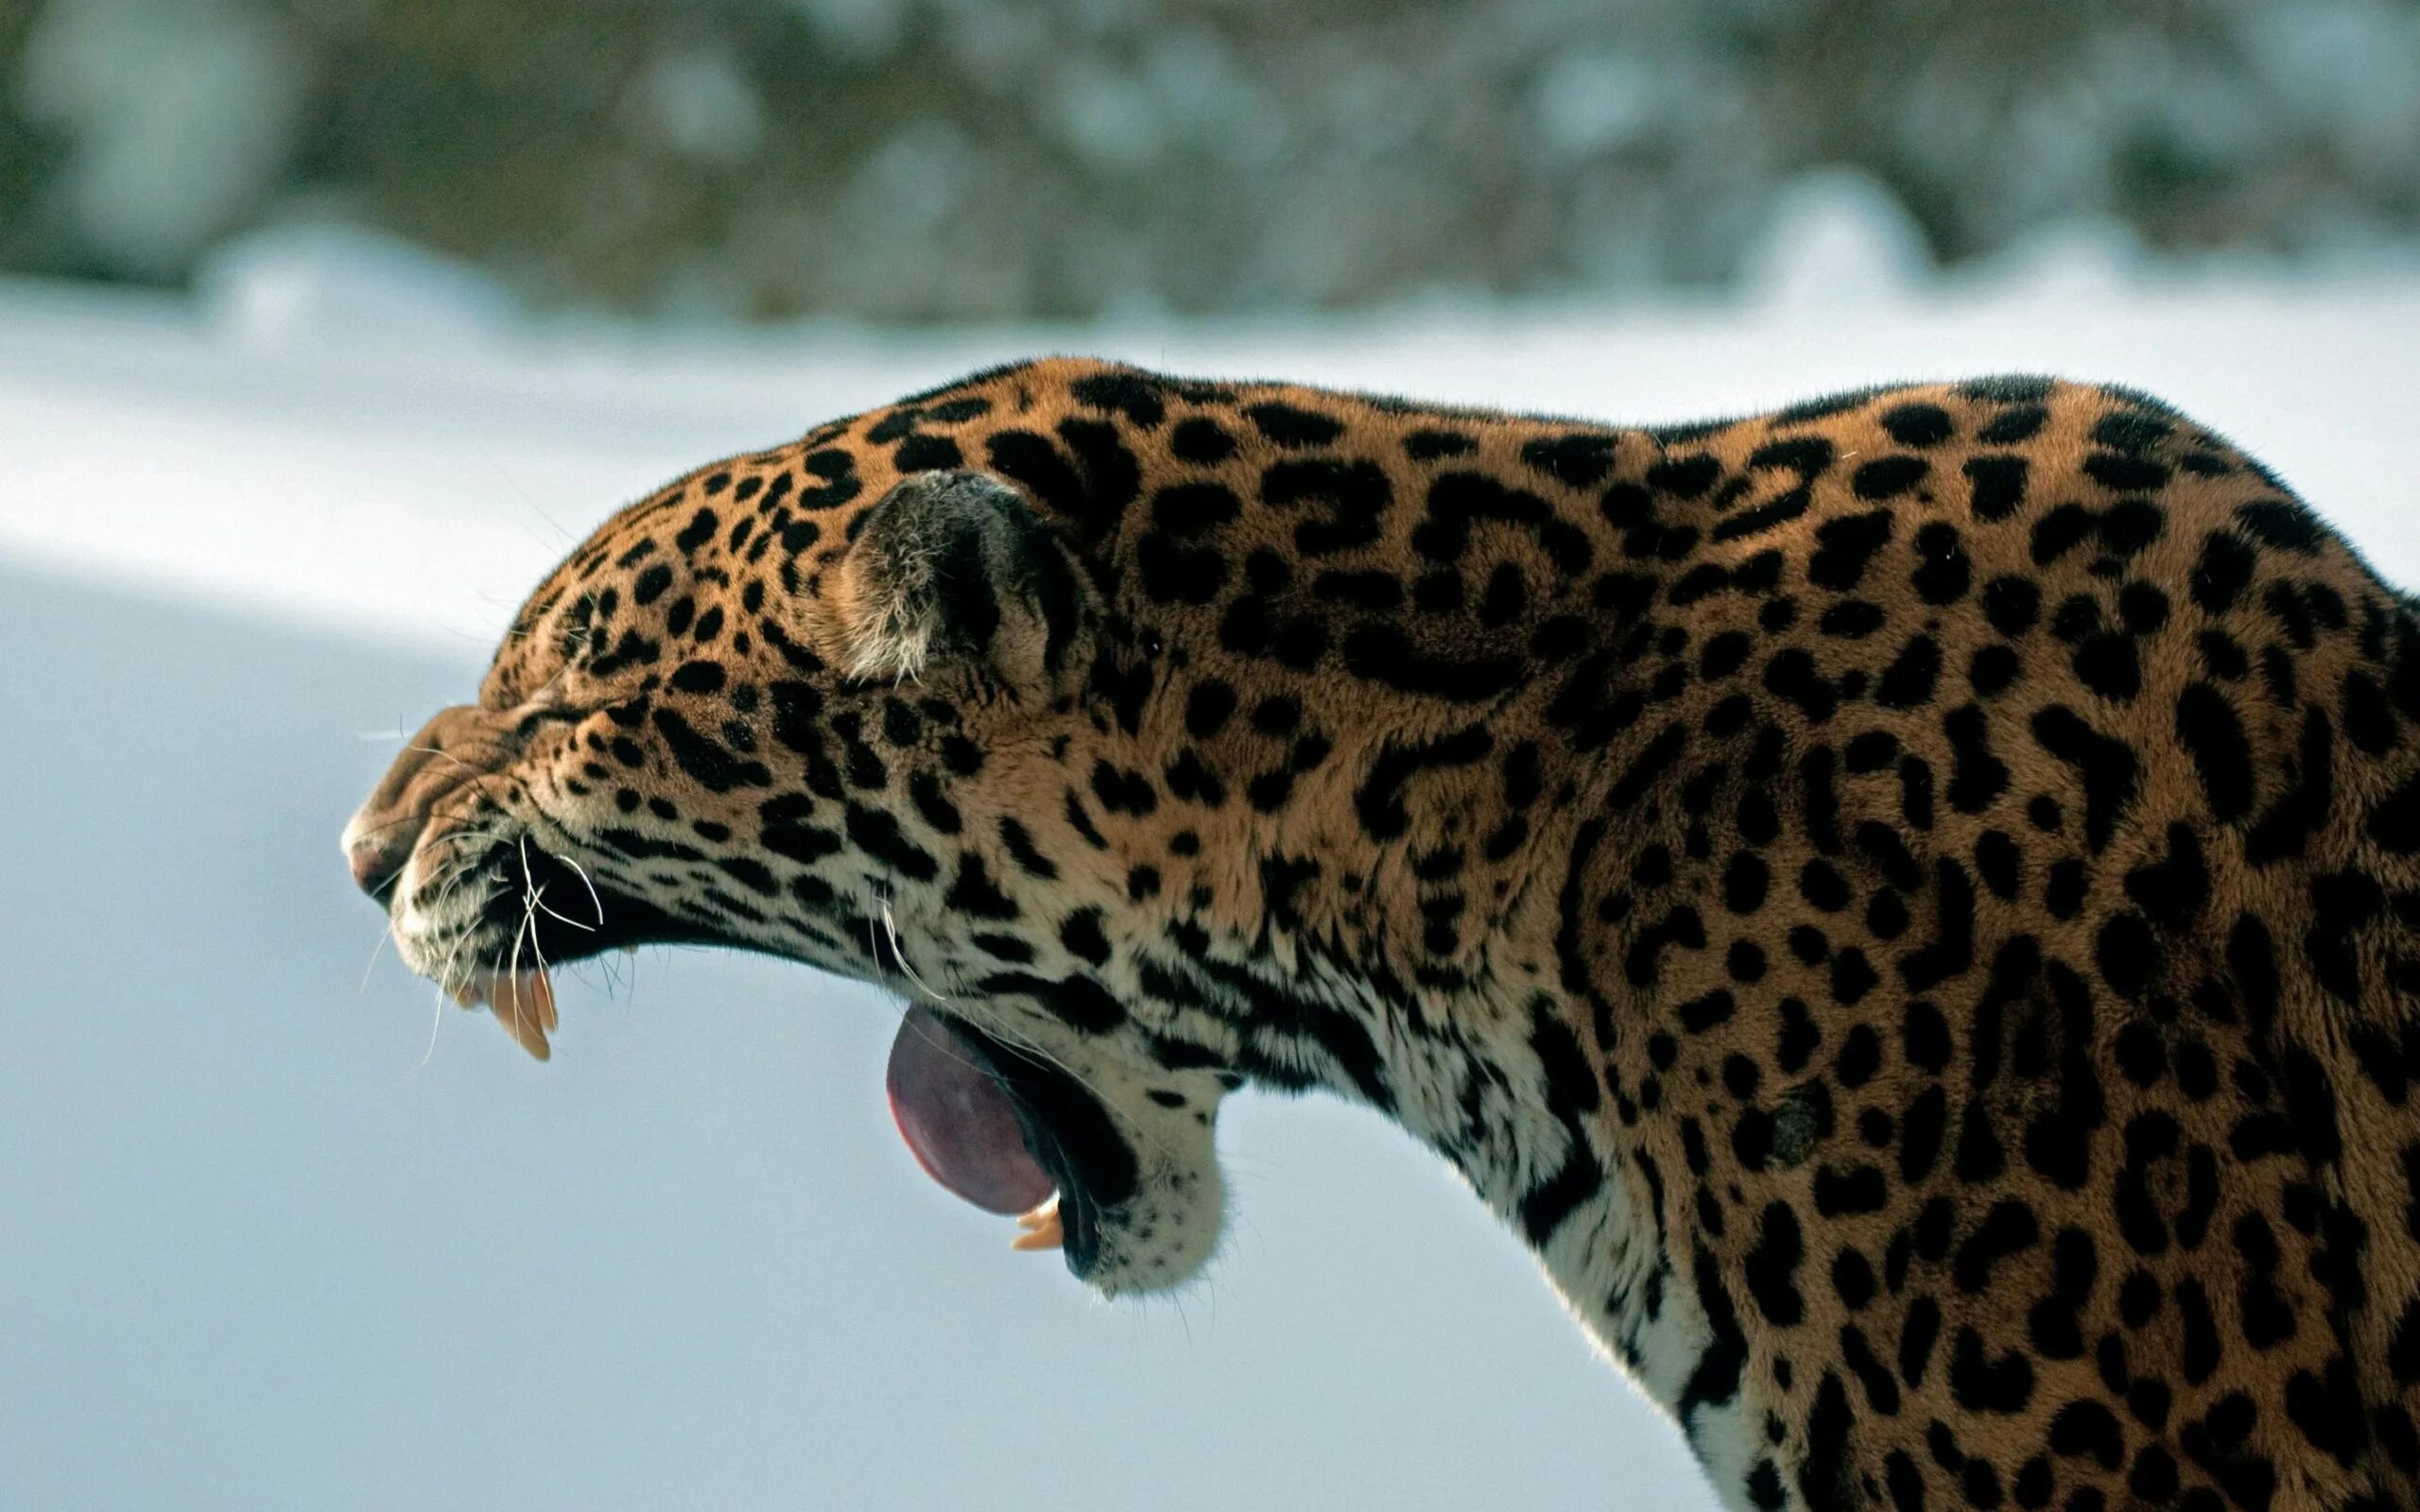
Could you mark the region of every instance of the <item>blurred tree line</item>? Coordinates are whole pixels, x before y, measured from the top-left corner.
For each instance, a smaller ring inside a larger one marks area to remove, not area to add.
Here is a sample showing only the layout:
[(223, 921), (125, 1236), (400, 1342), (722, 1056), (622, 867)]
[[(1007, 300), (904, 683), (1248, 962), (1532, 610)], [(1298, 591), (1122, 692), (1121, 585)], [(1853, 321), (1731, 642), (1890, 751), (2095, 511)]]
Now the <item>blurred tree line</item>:
[(2312, 252), (2410, 239), (2420, 230), (2420, 0), (0, 0), (0, 270), (176, 284), (228, 236), (289, 216), (355, 218), (487, 267), (535, 300), (767, 318), (817, 312), (908, 320), (1075, 316), (1140, 306), (1219, 312), (1338, 306), (1444, 290), (1546, 293), (1717, 285), (1732, 276), (1782, 183), (1816, 165), (1858, 166), (1893, 192), (1945, 263), (1984, 255), (2048, 219), (2088, 215), (2118, 218), (2152, 247)]

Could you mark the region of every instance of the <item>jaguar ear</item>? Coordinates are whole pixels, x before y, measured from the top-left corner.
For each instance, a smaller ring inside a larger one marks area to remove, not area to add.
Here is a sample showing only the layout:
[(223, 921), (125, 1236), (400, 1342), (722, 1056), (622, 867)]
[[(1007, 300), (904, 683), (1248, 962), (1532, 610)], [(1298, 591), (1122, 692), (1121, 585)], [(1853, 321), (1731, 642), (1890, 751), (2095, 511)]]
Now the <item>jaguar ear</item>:
[(936, 471), (907, 476), (867, 510), (852, 544), (826, 583), (826, 606), (837, 627), (843, 670), (862, 679), (891, 681), (917, 679), (932, 665), (961, 662), (983, 668), (1012, 689), (1034, 690), (1057, 683), (1085, 620), (1083, 584), (1064, 548), (1021, 493), (999, 478), (976, 471)]

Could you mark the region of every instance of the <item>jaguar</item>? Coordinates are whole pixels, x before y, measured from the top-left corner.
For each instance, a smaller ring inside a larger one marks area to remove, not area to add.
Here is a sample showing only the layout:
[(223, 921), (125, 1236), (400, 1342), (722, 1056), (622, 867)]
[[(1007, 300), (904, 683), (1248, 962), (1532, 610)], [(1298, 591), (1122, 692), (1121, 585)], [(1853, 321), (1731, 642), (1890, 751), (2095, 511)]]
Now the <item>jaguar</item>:
[(1640, 428), (1054, 358), (993, 369), (695, 472), (614, 515), (536, 589), (470, 703), (437, 714), (345, 831), (353, 877), (387, 907), (401, 957), (545, 1056), (558, 1018), (546, 968), (622, 946), (699, 942), (770, 954), (890, 988), (907, 1001), (889, 1081), (900, 1125), (930, 1173), (1111, 1297), (1184, 1287), (1218, 1251), (1227, 1205), (1215, 1143), (1219, 1108), (1239, 1089), (1325, 1090), (1376, 1108), (1447, 1161), (1526, 1244), (1586, 1332), (1678, 1425), (1731, 1508), (2388, 1509), (2420, 1503), (2420, 614), (2256, 459), (2173, 408), (2126, 388), (2020, 376), (1869, 388), (1723, 421)]

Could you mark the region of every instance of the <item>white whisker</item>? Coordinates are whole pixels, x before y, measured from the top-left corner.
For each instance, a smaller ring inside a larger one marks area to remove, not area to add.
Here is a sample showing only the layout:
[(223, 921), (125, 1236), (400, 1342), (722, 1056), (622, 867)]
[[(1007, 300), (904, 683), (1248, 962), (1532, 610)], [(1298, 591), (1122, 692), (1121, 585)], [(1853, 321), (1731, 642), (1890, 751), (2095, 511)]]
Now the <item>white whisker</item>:
[(948, 1005), (951, 1002), (927, 984), (905, 954), (890, 902), (886, 897), (880, 904), (882, 920), (891, 947), (892, 957), (898, 962), (903, 972), (912, 983), (936, 1004)]
[[(532, 916), (526, 910), (521, 925), (516, 928), (508, 960), (508, 971), (505, 978), (512, 999), (512, 1011), (517, 1025), (520, 1019), (520, 974), (518, 967), (523, 937), (530, 933)], [(492, 1015), (496, 1010), (492, 993), (490, 1006)], [(518, 1039), (517, 1027), (514, 1033)]]
[(403, 749), (408, 753), (423, 754), (444, 759), (464, 770), (474, 772), (475, 776), (479, 774), (458, 755), (436, 747), (421, 746), (406, 746)]
[(467, 932), (457, 936), (436, 976), (430, 1036), (422, 1060), (416, 1069), (424, 1070), (433, 1059), (434, 1051), (444, 1017), (445, 1008), (451, 996), (451, 978), (462, 946), (468, 937)]
[(530, 903), (537, 909), (557, 920), (582, 931), (594, 933), (596, 927), (569, 918), (543, 902), (543, 887), (531, 896)]
[(572, 869), (580, 879), (590, 894), (596, 917), (596, 927), (600, 929), (604, 922), (601, 898), (584, 868), (569, 855), (546, 850), (546, 853)]
[(391, 937), (391, 928), (383, 920), (377, 937), (364, 968), (357, 989), (357, 996), (366, 995), (369, 978), (375, 967), (381, 954)]

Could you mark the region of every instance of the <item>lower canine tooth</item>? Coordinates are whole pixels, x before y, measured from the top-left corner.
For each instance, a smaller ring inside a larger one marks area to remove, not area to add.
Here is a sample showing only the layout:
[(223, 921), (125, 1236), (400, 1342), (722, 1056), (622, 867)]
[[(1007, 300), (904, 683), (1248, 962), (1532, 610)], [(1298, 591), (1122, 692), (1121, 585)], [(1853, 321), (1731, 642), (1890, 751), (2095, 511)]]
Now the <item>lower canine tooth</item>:
[(1054, 1195), (1044, 1204), (1019, 1216), (1016, 1221), (1023, 1231), (1011, 1243), (1013, 1250), (1028, 1252), (1058, 1249), (1063, 1247), (1064, 1238), (1058, 1196)]

